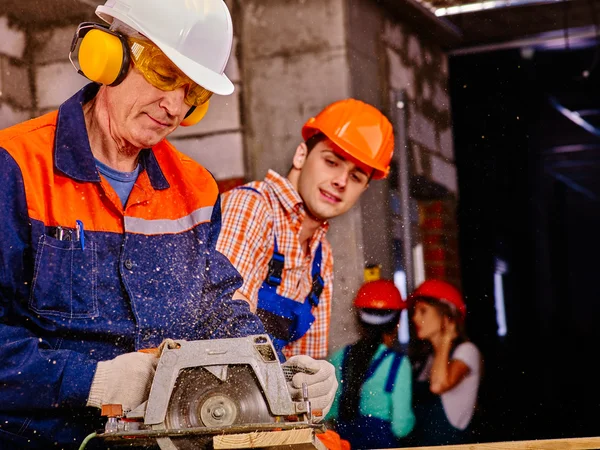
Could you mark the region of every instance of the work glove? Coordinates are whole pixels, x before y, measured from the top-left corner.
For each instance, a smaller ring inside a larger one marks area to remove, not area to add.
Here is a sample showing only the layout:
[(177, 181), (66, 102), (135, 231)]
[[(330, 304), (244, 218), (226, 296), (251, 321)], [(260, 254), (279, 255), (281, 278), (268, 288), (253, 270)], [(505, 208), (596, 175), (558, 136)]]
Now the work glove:
[(288, 388), (293, 400), (298, 401), (303, 401), (302, 384), (306, 382), (308, 389), (308, 399), (310, 400), (313, 411), (321, 410), (323, 415), (314, 417), (315, 422), (322, 420), (327, 414), (334, 400), (338, 384), (335, 374), (334, 366), (325, 360), (317, 360), (305, 355), (298, 355), (290, 358), (282, 364), (284, 371), (297, 372), (287, 384)]
[(179, 345), (171, 339), (165, 339), (157, 349), (152, 349), (120, 355), (111, 360), (98, 362), (96, 371), (92, 382), (88, 399), (86, 406), (101, 408), (102, 405), (111, 404), (121, 404), (124, 411), (130, 411), (148, 399), (149, 393), (159, 359), (164, 348), (175, 348)]

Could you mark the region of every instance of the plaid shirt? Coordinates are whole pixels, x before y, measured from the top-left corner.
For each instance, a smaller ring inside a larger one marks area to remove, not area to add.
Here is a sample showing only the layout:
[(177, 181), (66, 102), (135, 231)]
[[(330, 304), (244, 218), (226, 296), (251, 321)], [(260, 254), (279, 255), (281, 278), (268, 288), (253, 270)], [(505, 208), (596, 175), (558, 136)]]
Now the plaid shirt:
[(311, 290), (312, 282), (311, 267), (318, 245), (322, 242), (322, 254), (321, 275), (325, 284), (320, 299), (319, 306), (312, 310), (315, 321), (305, 336), (282, 349), (286, 357), (299, 354), (305, 354), (315, 358), (323, 358), (327, 356), (333, 281), (333, 258), (330, 245), (324, 236), (329, 226), (326, 222), (317, 230), (310, 241), (310, 255), (305, 255), (299, 240), (300, 229), (306, 214), (302, 199), (289, 180), (270, 170), (263, 182), (253, 182), (245, 185), (261, 192), (245, 189), (234, 189), (222, 194), (222, 226), (216, 249), (227, 256), (243, 277), (245, 284), (238, 290), (250, 300), (253, 310), (256, 309), (259, 290), (267, 275), (269, 263), (274, 251), (274, 232), (277, 238), (278, 250), (285, 258), (285, 265), (282, 274), (282, 282), (277, 290), (278, 294), (303, 303)]

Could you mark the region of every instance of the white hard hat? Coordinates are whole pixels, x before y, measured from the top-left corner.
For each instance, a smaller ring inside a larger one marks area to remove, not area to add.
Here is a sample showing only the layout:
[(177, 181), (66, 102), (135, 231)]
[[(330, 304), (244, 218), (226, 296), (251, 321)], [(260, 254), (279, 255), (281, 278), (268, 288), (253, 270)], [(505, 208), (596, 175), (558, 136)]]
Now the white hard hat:
[(103, 20), (111, 24), (115, 18), (144, 35), (162, 50), (165, 55), (183, 72), (195, 82), (216, 94), (229, 95), (235, 90), (233, 85), (224, 72), (232, 48), (233, 34), (231, 16), (223, 0), (107, 0), (105, 4), (97, 7), (96, 14)]

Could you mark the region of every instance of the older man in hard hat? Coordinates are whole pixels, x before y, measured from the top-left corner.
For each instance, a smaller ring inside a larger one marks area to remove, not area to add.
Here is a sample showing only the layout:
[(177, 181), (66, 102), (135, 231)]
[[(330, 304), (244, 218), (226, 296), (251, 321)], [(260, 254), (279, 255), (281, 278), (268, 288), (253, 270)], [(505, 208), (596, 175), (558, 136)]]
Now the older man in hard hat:
[[(102, 425), (98, 406), (117, 403), (130, 410), (145, 401), (157, 362), (155, 355), (136, 351), (158, 346), (167, 338), (191, 340), (242, 336), (265, 332), (260, 321), (244, 301), (231, 299), (242, 280), (229, 261), (215, 249), (221, 221), (217, 184), (208, 171), (174, 149), (164, 138), (181, 124), (196, 123), (205, 112), (211, 94), (231, 94), (233, 85), (223, 73), (232, 45), (231, 16), (222, 0), (108, 0), (96, 13), (111, 26), (83, 23), (74, 36), (70, 57), (82, 74), (94, 81), (64, 103), (59, 110), (0, 132), (0, 159), (1, 163), (0, 212), (3, 227), (0, 240), (0, 448), (71, 448)], [(332, 365), (305, 357), (299, 362), (316, 374), (299, 376), (308, 384), (313, 408), (328, 408), (337, 386)], [(298, 396), (298, 384), (289, 388)]]
[(244, 284), (237, 293), (249, 300), (279, 348), (287, 357), (299, 354), (320, 358), (327, 356), (333, 281), (333, 260), (330, 246), (326, 238), (330, 219), (345, 213), (354, 205), (373, 179), (381, 179), (387, 175), (393, 151), (393, 130), (390, 123), (382, 113), (372, 106), (354, 99), (346, 99), (332, 103), (305, 124), (302, 130), (304, 141), (297, 146), (287, 178), (270, 170), (263, 182), (254, 182), (227, 192), (223, 197), (223, 225), (217, 249), (228, 257), (244, 278)]

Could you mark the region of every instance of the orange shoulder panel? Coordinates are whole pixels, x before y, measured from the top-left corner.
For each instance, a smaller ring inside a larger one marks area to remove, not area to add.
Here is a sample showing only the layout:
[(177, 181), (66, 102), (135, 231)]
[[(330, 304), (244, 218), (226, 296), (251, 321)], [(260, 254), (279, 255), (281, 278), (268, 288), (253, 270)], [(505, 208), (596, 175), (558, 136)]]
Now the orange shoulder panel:
[(75, 220), (82, 220), (87, 230), (99, 231), (122, 232), (123, 228), (122, 217), (116, 209), (106, 207), (106, 199), (98, 193), (99, 187), (98, 183), (80, 183), (55, 170), (54, 163), (54, 145), (57, 115), (57, 110), (45, 115), (0, 131), (0, 146), (9, 152), (20, 168), (24, 183), (26, 199), (29, 217), (43, 222), (48, 226), (60, 225), (75, 227)]
[[(219, 194), (217, 183), (209, 172), (199, 164), (175, 149), (173, 145), (165, 140), (153, 147), (154, 154), (165, 177), (170, 185), (169, 189), (153, 191), (152, 200), (145, 207), (127, 212), (131, 215), (148, 220), (157, 219), (178, 219), (205, 207), (212, 207), (215, 203)], [(150, 188), (148, 177), (144, 176), (139, 178), (141, 186), (145, 189)]]

